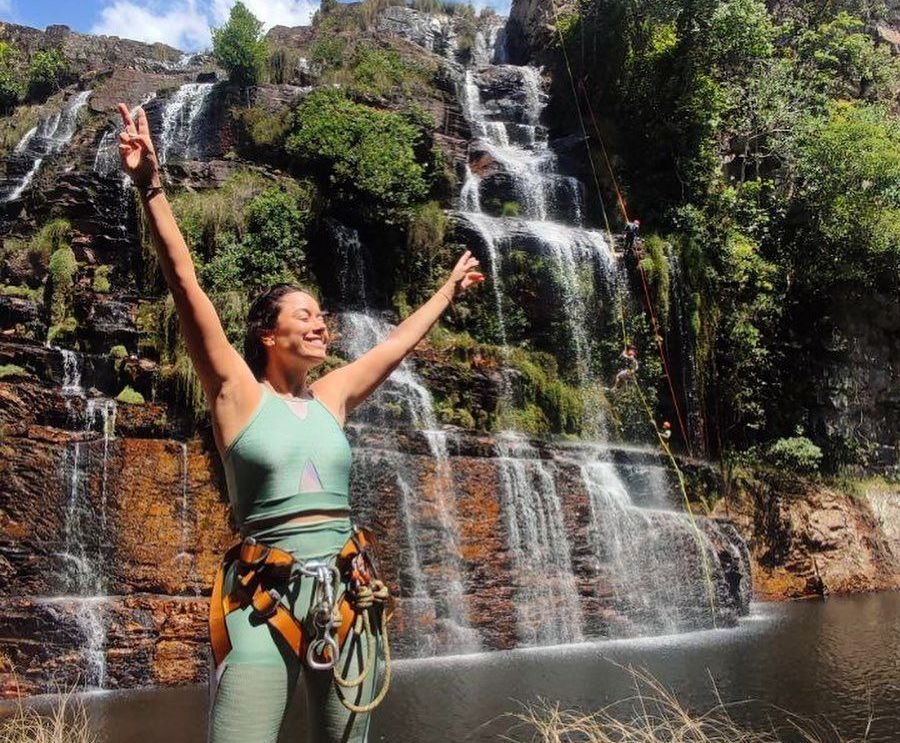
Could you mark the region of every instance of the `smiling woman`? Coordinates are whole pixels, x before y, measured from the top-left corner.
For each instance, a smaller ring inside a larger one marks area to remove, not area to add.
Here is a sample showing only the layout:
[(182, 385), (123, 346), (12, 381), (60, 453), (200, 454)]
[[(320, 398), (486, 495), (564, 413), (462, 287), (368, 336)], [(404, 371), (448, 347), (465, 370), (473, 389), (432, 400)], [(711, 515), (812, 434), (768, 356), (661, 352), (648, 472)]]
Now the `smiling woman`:
[(164, 278), (172, 294), (188, 352), (204, 390), (224, 467), (232, 511), (245, 540), (228, 551), (215, 580), (210, 608), (210, 630), (218, 683), (210, 718), (210, 741), (275, 742), (295, 684), (302, 680), (307, 698), (310, 741), (366, 741), (370, 712), (384, 696), (388, 682), (377, 692), (379, 657), (388, 657), (383, 608), (390, 595), (373, 568), (370, 537), (351, 523), (348, 488), (352, 450), (342, 428), (347, 415), (373, 393), (428, 332), (454, 298), (485, 277), (475, 270), (479, 262), (466, 250), (442, 287), (383, 341), (355, 361), (308, 384), (308, 374), (325, 361), (330, 336), (321, 307), (310, 291), (293, 284), (278, 284), (264, 291), (252, 304), (247, 321), (243, 359), (229, 343), (213, 305), (198, 282), (191, 256), (161, 185), (159, 165), (143, 108), (131, 115), (126, 105), (118, 104), (125, 128), (118, 139), (123, 166), (140, 194)]

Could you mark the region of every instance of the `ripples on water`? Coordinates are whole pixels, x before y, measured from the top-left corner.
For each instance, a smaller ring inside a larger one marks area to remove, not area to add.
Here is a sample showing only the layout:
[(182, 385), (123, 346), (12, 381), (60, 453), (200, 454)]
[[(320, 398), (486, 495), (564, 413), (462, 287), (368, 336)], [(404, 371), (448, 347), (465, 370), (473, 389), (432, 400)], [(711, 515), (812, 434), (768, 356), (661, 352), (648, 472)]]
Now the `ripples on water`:
[[(715, 704), (713, 681), (724, 702), (758, 700), (753, 704), (732, 707), (734, 718), (758, 728), (766, 728), (774, 705), (802, 716), (830, 720), (845, 739), (862, 737), (871, 707), (874, 718), (868, 740), (872, 743), (900, 742), (900, 593), (793, 603), (756, 605), (751, 616), (736, 629), (712, 630), (687, 634), (435, 659), (397, 662), (392, 691), (374, 719), (369, 741), (400, 743), (495, 743), (513, 724), (504, 714), (520, 710), (521, 704), (543, 697), (567, 708), (596, 709), (634, 693), (625, 665), (646, 668), (694, 710), (704, 711)], [(205, 739), (206, 688), (192, 687), (90, 695), (85, 699), (93, 718), (109, 743), (196, 743)], [(284, 740), (298, 740), (288, 728)]]

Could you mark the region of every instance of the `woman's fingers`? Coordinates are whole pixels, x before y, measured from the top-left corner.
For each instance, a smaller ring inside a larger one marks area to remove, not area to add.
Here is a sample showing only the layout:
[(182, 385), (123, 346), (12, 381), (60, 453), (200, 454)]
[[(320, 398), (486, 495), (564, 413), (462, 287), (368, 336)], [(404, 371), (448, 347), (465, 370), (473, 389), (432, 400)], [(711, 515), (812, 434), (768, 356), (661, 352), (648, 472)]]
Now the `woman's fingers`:
[(145, 111), (141, 105), (136, 110), (136, 114), (137, 132), (140, 134), (144, 134), (149, 136), (149, 127)]
[(129, 134), (137, 134), (137, 128), (128, 108), (124, 103), (119, 103), (117, 107), (122, 118), (125, 129)]

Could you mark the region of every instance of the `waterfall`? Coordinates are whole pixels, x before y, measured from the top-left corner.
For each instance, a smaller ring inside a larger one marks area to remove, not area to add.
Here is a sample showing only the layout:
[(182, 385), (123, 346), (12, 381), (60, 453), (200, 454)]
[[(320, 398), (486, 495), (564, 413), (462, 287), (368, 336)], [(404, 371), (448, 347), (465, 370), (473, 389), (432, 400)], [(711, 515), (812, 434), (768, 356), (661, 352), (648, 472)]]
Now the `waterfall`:
[(498, 463), (501, 476), (501, 495), (509, 537), (509, 544), (513, 565), (519, 643), (525, 645), (545, 645), (583, 641), (580, 600), (572, 568), (571, 555), (561, 502), (556, 487), (553, 472), (542, 460), (539, 454), (526, 440), (515, 434), (509, 433), (497, 437)]
[[(92, 398), (84, 401), (84, 415), (79, 439), (66, 449), (62, 462), (62, 478), (68, 492), (65, 509), (63, 550), (60, 556), (63, 561), (61, 595), (46, 600), (47, 603), (74, 603), (76, 607), (76, 623), (83, 637), (82, 649), (87, 666), (85, 684), (102, 688), (106, 681), (106, 627), (103, 615), (106, 604), (106, 581), (103, 564), (109, 558), (107, 513), (109, 485), (108, 468), (111, 441), (115, 435), (117, 405), (114, 400), (106, 398)], [(61, 354), (63, 370), (62, 392), (72, 413), (71, 398), (85, 398), (81, 360), (78, 354), (68, 349), (54, 348)], [(87, 437), (96, 431), (102, 435), (99, 504), (95, 504), (91, 487), (92, 449), (97, 440)]]
[(212, 90), (214, 83), (187, 83), (179, 88), (167, 102), (162, 115), (163, 128), (159, 139), (158, 154), (161, 165), (172, 159), (190, 159), (198, 155), (198, 122), (201, 115), (207, 107), (208, 97)]
[[(558, 160), (548, 144), (546, 129), (539, 123), (547, 101), (537, 69), (500, 64), (467, 70), (459, 88), (464, 110), (476, 137), (460, 196), (459, 211), (452, 216), (482, 244), (489, 261), (502, 345), (508, 342), (503, 306), (502, 264), (504, 251), (524, 247), (549, 260), (559, 292), (558, 306), (565, 321), (575, 377), (583, 389), (597, 384), (594, 369), (597, 352), (590, 331), (596, 317), (595, 298), (601, 292), (613, 293), (617, 278), (612, 253), (601, 232), (583, 228), (583, 189), (576, 179), (558, 174)], [(607, 434), (605, 416), (597, 404), (585, 404), (584, 431), (603, 440)], [(502, 216), (496, 212), (496, 203), (512, 196), (519, 207), (519, 216)], [(493, 201), (493, 214), (485, 210)]]
[[(401, 407), (408, 416), (413, 427), (421, 432), (427, 442), (434, 464), (433, 497), (439, 529), (436, 542), (439, 553), (429, 561), (441, 565), (441, 574), (435, 585), (425, 588), (429, 598), (441, 609), (441, 640), (447, 653), (475, 652), (480, 649), (480, 642), (469, 621), (468, 603), (465, 594), (453, 478), (449, 457), (447, 433), (441, 429), (434, 412), (434, 406), (431, 394), (414, 372), (409, 361), (405, 359), (375, 393), (371, 404), (391, 404)], [(392, 326), (375, 316), (359, 312), (341, 313), (341, 348), (349, 358), (355, 359), (387, 338)], [(409, 523), (404, 527), (413, 533), (412, 546), (417, 540), (417, 500), (404, 512)], [(411, 495), (408, 483), (404, 478), (402, 468), (397, 468), (398, 489), (405, 495)], [(423, 577), (423, 583), (428, 587), (428, 577)]]
[[(475, 652), (482, 647), (476, 633), (470, 626), (460, 553), (460, 539), (457, 523), (455, 490), (449, 457), (447, 433), (441, 429), (434, 411), (434, 401), (429, 391), (415, 373), (409, 360), (405, 359), (375, 392), (366, 408), (386, 408), (405, 418), (413, 428), (422, 433), (434, 462), (434, 497), (439, 530), (437, 542), (439, 553), (428, 562), (441, 566), (441, 577), (429, 584), (428, 577), (418, 571), (416, 591), (427, 596), (439, 611), (440, 639), (445, 653)], [(347, 358), (356, 359), (386, 339), (393, 327), (371, 311), (366, 267), (369, 259), (357, 231), (333, 221), (329, 227), (336, 244), (340, 297), (342, 306), (362, 306), (364, 311), (347, 311), (340, 314), (341, 336), (339, 344)], [(418, 502), (401, 467), (396, 467), (398, 491), (412, 501), (404, 511), (407, 533), (411, 535), (410, 548), (416, 550), (415, 562), (421, 566), (418, 550)]]
[(0, 203), (6, 203), (18, 199), (30, 185), (34, 177), (45, 160), (63, 150), (72, 138), (76, 129), (78, 114), (86, 104), (92, 91), (88, 90), (79, 92), (70, 98), (62, 110), (44, 119), (26, 134), (14, 148), (12, 160), (24, 166), (20, 176), (5, 184), (0, 191)]

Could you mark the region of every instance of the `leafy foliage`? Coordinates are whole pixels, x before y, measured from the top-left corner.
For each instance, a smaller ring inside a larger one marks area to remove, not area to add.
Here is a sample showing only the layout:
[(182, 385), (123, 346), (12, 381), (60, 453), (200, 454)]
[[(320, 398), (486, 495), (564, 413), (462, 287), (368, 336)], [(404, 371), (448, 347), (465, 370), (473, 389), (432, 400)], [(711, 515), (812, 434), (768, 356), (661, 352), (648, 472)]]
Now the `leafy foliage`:
[(328, 180), (343, 193), (358, 194), (380, 214), (390, 220), (427, 194), (429, 186), (423, 166), (417, 161), (415, 149), (421, 138), (421, 132), (399, 115), (352, 102), (342, 92), (335, 90), (317, 90), (304, 99), (294, 115), (292, 131), (287, 140), (287, 152)]
[(20, 70), (20, 54), (17, 48), (7, 42), (0, 42), (0, 113), (6, 114), (14, 108), (24, 96), (25, 86)]
[[(776, 15), (762, 0), (681, 0), (635, 5), (627, 0), (581, 0), (556, 24), (560, 37), (556, 117), (561, 126), (576, 119), (563, 52), (594, 111), (609, 116), (600, 120), (631, 213), (656, 228), (672, 246), (681, 266), (680, 296), (689, 349), (697, 365), (706, 419), (717, 426), (711, 437), (726, 448), (773, 440), (803, 421), (812, 403), (795, 380), (813, 375), (811, 350), (797, 346), (828, 332), (825, 319), (831, 298), (875, 290), (890, 294), (900, 288), (898, 224), (900, 121), (895, 110), (900, 80), (898, 61), (867, 29), (867, 24), (884, 17), (884, 8), (859, 0), (780, 4)], [(642, 265), (662, 317), (668, 295), (656, 240), (645, 239)]]
[(27, 69), (27, 94), (30, 100), (42, 100), (60, 89), (65, 81), (68, 74), (68, 63), (60, 50), (54, 49), (43, 51), (38, 51), (32, 56)]
[(823, 455), (822, 450), (805, 436), (798, 435), (793, 437), (779, 439), (769, 447), (766, 453), (766, 458), (772, 466), (789, 471), (810, 474), (817, 472), (821, 464)]

